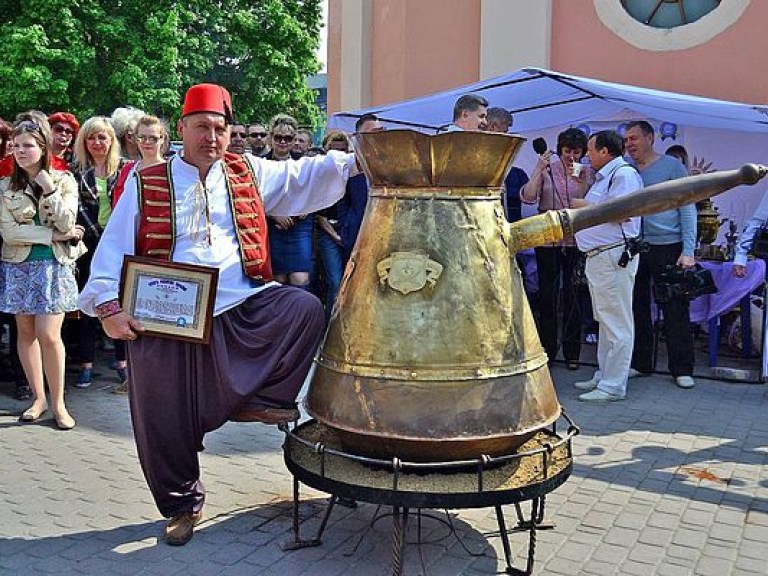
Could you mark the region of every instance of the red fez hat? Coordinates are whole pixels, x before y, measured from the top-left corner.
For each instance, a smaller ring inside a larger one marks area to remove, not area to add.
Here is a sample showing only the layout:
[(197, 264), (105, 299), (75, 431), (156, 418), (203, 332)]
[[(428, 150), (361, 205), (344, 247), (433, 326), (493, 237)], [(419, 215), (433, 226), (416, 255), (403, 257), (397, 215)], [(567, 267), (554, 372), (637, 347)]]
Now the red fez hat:
[(189, 88), (185, 96), (182, 112), (182, 117), (192, 114), (199, 113), (207, 113), (220, 114), (224, 116), (228, 123), (233, 120), (232, 110), (231, 97), (228, 91), (223, 87), (213, 84), (197, 84)]
[(76, 137), (80, 129), (80, 125), (77, 119), (73, 114), (64, 112), (57, 112), (48, 116), (48, 121), (51, 126), (57, 123), (68, 123), (74, 128), (74, 134)]

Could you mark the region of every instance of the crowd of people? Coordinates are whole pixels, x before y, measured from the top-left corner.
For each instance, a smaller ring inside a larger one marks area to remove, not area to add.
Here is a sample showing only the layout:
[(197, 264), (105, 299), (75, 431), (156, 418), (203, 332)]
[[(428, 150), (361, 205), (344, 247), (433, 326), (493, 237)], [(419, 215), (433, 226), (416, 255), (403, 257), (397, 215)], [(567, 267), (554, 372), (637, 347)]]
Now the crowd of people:
[[(197, 458), (204, 434), (228, 421), (275, 424), (299, 418), (295, 399), (307, 375), (327, 319), (320, 301), (309, 292), (315, 276), (324, 278), (329, 309), (341, 278), (341, 269), (351, 250), (343, 238), (354, 238), (361, 217), (360, 198), (345, 198), (347, 181), (358, 172), (347, 135), (328, 133), (321, 147), (312, 147), (312, 135), (288, 115), (278, 114), (270, 122), (245, 124), (233, 118), (230, 94), (218, 85), (200, 84), (187, 91), (178, 127), (182, 152), (174, 154), (165, 122), (134, 108), (120, 108), (110, 117), (96, 116), (81, 122), (69, 113), (24, 112), (1, 127), (2, 262), (0, 266), (0, 307), (11, 329), (10, 356), (18, 363), (17, 397), (32, 401), (19, 418), (23, 422), (36, 422), (50, 410), (59, 429), (68, 430), (77, 425), (64, 402), (65, 357), (79, 367), (75, 387), (85, 388), (92, 385), (96, 344), (105, 337), (114, 343), (115, 357), (112, 365), (131, 401), (131, 414), (140, 461), (158, 508), (167, 517), (166, 542), (181, 546), (190, 539), (205, 498)], [(144, 327), (119, 305), (122, 258), (126, 253), (218, 269), (209, 345), (142, 335)], [(378, 130), (375, 116), (361, 122), (360, 130)], [(323, 273), (315, 274), (315, 261), (322, 263)]]
[[(16, 382), (15, 394), (18, 400), (33, 400), (21, 420), (36, 421), (49, 409), (43, 389), (43, 367), (50, 391), (53, 412), (61, 429), (75, 426), (63, 405), (64, 357), (79, 370), (73, 384), (78, 388), (88, 388), (94, 380), (94, 361), (98, 346), (114, 350), (114, 359), (109, 363), (120, 383), (113, 389), (117, 394), (129, 391), (125, 342), (105, 337), (98, 319), (78, 312), (75, 299), (90, 277), (92, 259), (112, 213), (126, 185), (143, 168), (165, 163), (173, 153), (168, 125), (159, 118), (133, 107), (120, 107), (110, 116), (94, 116), (81, 123), (74, 115), (63, 111), (45, 115), (37, 110), (19, 114), (13, 123), (0, 120), (0, 174), (7, 219), (3, 221), (3, 274), (0, 296), (3, 328), (7, 335), (7, 353), (2, 360), (6, 377)], [(366, 179), (360, 175), (351, 180), (346, 195), (333, 205), (318, 212), (291, 216), (268, 215), (271, 261), (276, 280), (311, 291), (323, 298), (328, 318), (361, 223), (367, 197)], [(313, 132), (303, 128), (290, 115), (278, 114), (268, 122), (232, 120), (228, 151), (237, 154), (249, 153), (278, 161), (325, 154), (329, 150), (350, 151), (348, 135), (330, 131), (319, 146), (313, 146)], [(51, 177), (66, 197), (69, 208), (74, 201), (75, 230), (79, 235), (76, 253), (71, 251), (67, 238), (51, 238), (70, 231), (60, 229), (65, 219), (40, 219), (42, 191), (35, 179), (41, 173), (40, 180)], [(10, 264), (24, 264), (25, 271), (31, 261), (50, 265), (22, 281)], [(360, 120), (358, 131), (377, 131), (381, 127), (374, 115)], [(31, 146), (41, 158), (28, 175), (23, 164)], [(26, 300), (35, 305), (8, 304), (23, 286)], [(21, 212), (11, 207), (22, 199), (32, 199), (31, 206), (25, 203)]]

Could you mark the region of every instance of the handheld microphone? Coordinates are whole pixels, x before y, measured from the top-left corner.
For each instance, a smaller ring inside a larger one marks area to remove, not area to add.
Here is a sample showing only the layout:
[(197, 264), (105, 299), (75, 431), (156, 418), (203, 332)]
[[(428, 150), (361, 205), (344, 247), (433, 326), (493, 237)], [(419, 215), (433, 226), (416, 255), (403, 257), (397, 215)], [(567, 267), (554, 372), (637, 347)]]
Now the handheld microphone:
[(537, 154), (542, 155), (548, 151), (548, 146), (546, 140), (541, 137), (537, 137), (532, 142), (532, 146), (534, 150)]
[[(543, 137), (538, 137), (533, 140), (532, 145), (535, 152), (541, 156), (547, 152), (549, 148), (546, 141)], [(551, 179), (552, 177), (552, 171), (549, 162), (547, 162), (546, 169)], [(554, 179), (553, 184), (554, 186)]]

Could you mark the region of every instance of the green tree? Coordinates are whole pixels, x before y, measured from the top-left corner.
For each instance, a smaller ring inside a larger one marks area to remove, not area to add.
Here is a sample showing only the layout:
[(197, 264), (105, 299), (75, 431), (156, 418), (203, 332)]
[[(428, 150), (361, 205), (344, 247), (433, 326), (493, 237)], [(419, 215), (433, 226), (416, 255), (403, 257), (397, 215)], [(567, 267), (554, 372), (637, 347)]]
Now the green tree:
[(178, 113), (184, 92), (192, 83), (216, 82), (230, 89), (236, 116), (246, 120), (257, 118), (264, 120), (281, 111), (293, 114), (303, 123), (316, 125), (320, 119), (312, 91), (306, 85), (305, 78), (320, 68), (315, 56), (321, 23), (321, 0), (260, 0), (251, 3), (225, 0), (176, 2), (171, 0), (23, 0), (0, 0), (0, 43), (3, 47), (3, 57), (0, 61), (0, 116), (11, 119), (17, 112), (30, 108), (71, 111), (82, 119), (95, 114), (109, 114), (116, 107), (129, 104), (173, 120)]

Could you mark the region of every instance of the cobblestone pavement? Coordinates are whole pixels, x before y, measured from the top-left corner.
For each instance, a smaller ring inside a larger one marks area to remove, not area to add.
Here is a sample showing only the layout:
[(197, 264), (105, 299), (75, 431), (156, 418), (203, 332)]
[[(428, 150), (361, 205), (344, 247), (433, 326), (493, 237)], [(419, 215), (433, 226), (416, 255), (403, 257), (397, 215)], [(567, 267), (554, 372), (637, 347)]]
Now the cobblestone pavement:
[[(376, 507), (365, 503), (354, 509), (335, 506), (321, 546), (284, 553), (278, 544), (290, 538), (292, 480), (282, 460), (282, 434), (275, 428), (257, 424), (228, 424), (208, 437), (201, 461), (208, 494), (204, 520), (186, 547), (169, 547), (159, 540), (164, 524), (153, 504), (140, 471), (131, 434), (127, 398), (108, 393), (116, 381), (105, 368), (89, 390), (69, 390), (68, 403), (79, 424), (73, 431), (59, 432), (50, 419), (24, 426), (16, 421), (25, 404), (11, 399), (12, 386), (0, 383), (0, 574), (199, 575), (375, 575), (391, 573), (391, 522), (378, 522), (365, 534)], [(592, 376), (588, 367), (572, 373), (557, 366), (552, 370), (561, 403), (583, 431), (575, 440), (574, 469), (570, 479), (547, 498), (547, 518), (556, 523), (556, 529), (538, 532), (535, 573), (544, 574), (768, 575), (768, 389), (763, 385), (700, 380), (693, 390), (678, 390), (668, 377), (658, 375), (631, 381), (627, 401), (602, 405), (578, 403), (571, 382)], [(404, 561), (405, 574), (492, 574), (504, 572), (504, 556), (493, 508), (449, 512), (461, 541), (449, 534), (443, 523), (424, 519), (421, 546), (407, 545)], [(304, 536), (315, 534), (328, 495), (303, 487), (301, 513)], [(516, 567), (524, 567), (527, 541), (521, 533), (511, 535)], [(409, 522), (408, 541), (415, 541), (415, 522)]]

